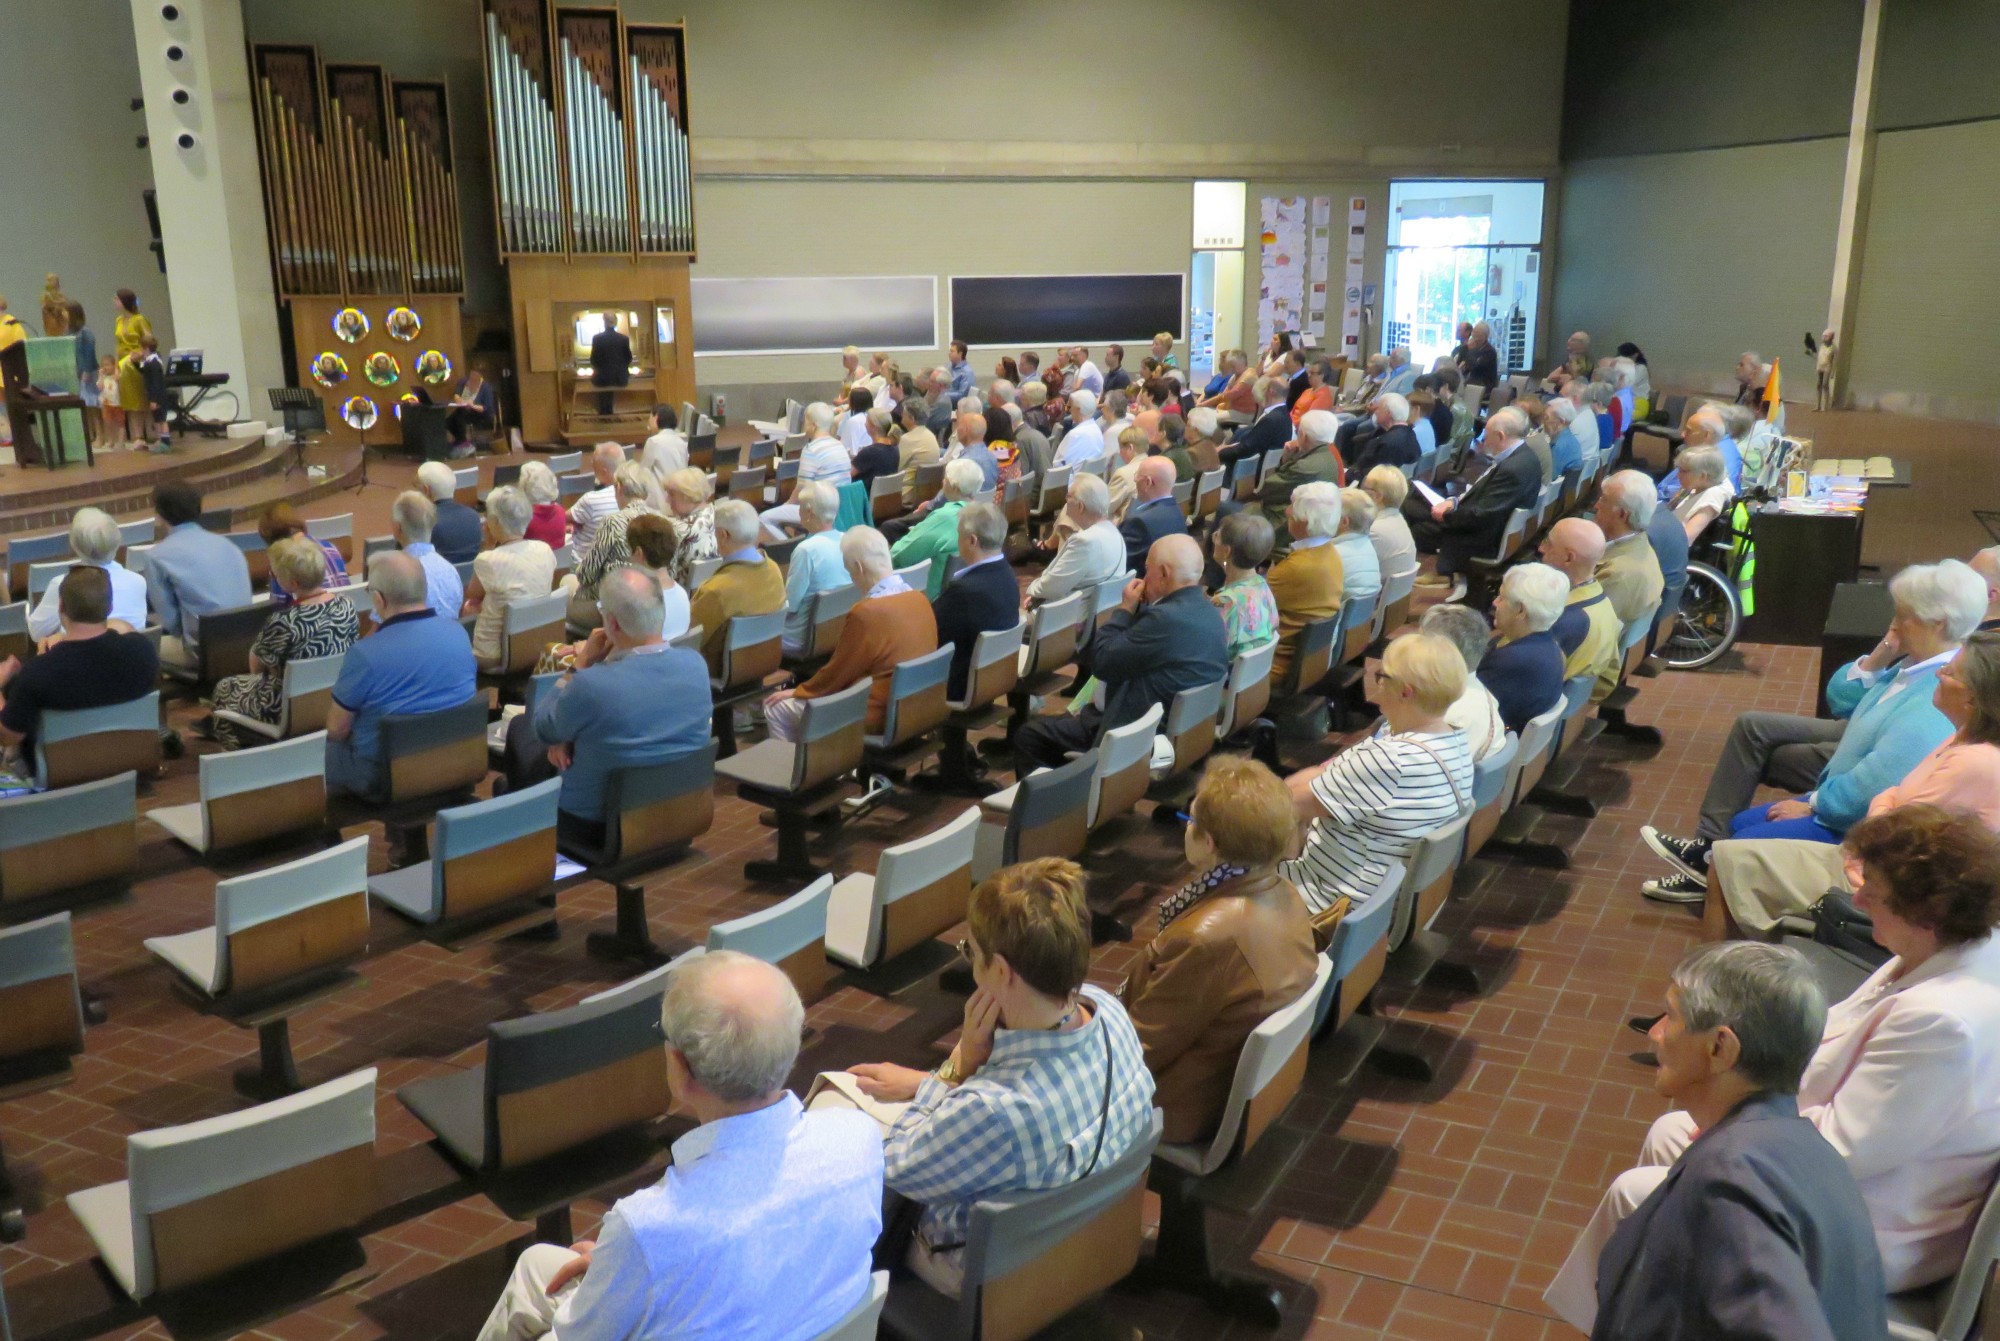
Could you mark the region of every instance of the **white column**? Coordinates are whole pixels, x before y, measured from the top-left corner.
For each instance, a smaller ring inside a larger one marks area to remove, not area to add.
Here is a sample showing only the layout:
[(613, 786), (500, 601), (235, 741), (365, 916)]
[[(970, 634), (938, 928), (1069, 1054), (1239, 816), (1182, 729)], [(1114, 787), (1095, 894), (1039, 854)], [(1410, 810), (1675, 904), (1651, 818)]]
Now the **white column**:
[[(1846, 382), (1860, 290), (1861, 259), (1865, 246), (1876, 136), (1873, 118), (1883, 0), (1865, 0), (1852, 105), (1827, 324), (1838, 333), (1829, 404), (1838, 407), (1846, 401)], [(1797, 385), (1802, 393), (1808, 383), (1802, 380)]]
[(267, 389), (284, 383), (256, 143), (241, 0), (132, 0), (132, 14), (176, 343), (205, 351), (206, 370), (226, 372), (246, 419), (266, 419)]

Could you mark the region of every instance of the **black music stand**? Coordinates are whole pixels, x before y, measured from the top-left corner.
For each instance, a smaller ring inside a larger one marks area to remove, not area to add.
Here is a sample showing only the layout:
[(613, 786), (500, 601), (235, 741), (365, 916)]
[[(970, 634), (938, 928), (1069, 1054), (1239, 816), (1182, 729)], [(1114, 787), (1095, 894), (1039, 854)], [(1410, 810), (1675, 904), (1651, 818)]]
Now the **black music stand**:
[(294, 470), (309, 473), (306, 458), (307, 433), (325, 432), (327, 428), (323, 403), (316, 394), (304, 388), (271, 388), (269, 394), (272, 408), (281, 413), (285, 430), (291, 437), (293, 457), (285, 472), (288, 477)]

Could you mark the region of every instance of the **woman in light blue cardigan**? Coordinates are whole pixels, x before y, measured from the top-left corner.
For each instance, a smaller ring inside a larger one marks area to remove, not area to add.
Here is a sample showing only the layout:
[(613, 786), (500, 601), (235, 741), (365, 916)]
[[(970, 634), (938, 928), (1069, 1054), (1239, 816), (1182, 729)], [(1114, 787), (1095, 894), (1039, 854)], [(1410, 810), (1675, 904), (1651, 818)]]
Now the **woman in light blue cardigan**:
[(1923, 758), (1953, 733), (1953, 726), (1933, 703), (1938, 669), (1956, 655), (1961, 642), (1975, 630), (1986, 612), (1987, 594), (1985, 580), (1962, 561), (1906, 567), (1889, 585), (1896, 610), (1888, 633), (1872, 652), (1835, 672), (1826, 689), (1832, 713), (1850, 722), (1811, 794), (1744, 810), (1731, 821), (1735, 839), (1794, 839), (1838, 843), (1849, 827), (1865, 816), (1875, 795), (1898, 783)]

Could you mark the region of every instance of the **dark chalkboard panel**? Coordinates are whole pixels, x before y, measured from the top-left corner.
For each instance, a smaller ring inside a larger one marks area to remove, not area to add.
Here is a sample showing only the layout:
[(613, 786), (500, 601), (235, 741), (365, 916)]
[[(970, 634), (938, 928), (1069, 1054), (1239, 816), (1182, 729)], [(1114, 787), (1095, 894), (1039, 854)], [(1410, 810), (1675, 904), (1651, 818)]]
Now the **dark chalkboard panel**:
[(1182, 336), (1185, 323), (1184, 275), (1160, 274), (953, 277), (951, 281), (951, 336), (975, 346), (1046, 346), (1052, 344), (1144, 343), (1161, 330)]

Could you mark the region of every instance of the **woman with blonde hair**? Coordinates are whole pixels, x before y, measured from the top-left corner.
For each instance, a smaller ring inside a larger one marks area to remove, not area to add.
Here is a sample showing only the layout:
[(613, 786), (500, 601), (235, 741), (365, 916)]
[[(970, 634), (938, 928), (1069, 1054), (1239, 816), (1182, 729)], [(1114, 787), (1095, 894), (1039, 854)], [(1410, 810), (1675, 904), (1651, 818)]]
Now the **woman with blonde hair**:
[(601, 581), (612, 569), (630, 562), (631, 552), (628, 530), (630, 523), (641, 514), (663, 515), (668, 508), (657, 477), (640, 462), (629, 461), (619, 466), (613, 477), (614, 498), (618, 509), (600, 522), (589, 553), (578, 561), (569, 590), (568, 620), (571, 625), (596, 629), (602, 622), (596, 602)]
[(1419, 562), (1415, 540), (1400, 509), (1409, 492), (1408, 478), (1396, 466), (1382, 465), (1368, 471), (1362, 482), (1362, 489), (1376, 502), (1376, 515), (1369, 528), (1369, 537), (1376, 550), (1381, 572), (1385, 578), (1402, 574), (1416, 568)]
[[(249, 651), (249, 674), (229, 676), (217, 681), (212, 706), (264, 722), (277, 723), (281, 717), (284, 668), (289, 661), (343, 655), (360, 636), (354, 605), (327, 588), (328, 567), (320, 543), (304, 535), (282, 537), (267, 550), (273, 585), (284, 592), (287, 600), (263, 625)], [(212, 735), (230, 748), (267, 743), (261, 736), (211, 716)]]
[(1317, 958), (1312, 925), (1299, 892), (1277, 869), (1294, 845), (1298, 823), (1284, 782), (1262, 764), (1239, 756), (1216, 755), (1208, 763), (1190, 808), (1183, 844), (1192, 877), (1160, 907), (1160, 925), (1128, 979), (1121, 995), (1155, 1079), (1155, 1103), (1165, 1111), (1165, 1139), (1180, 1144), (1211, 1136), (1224, 1108), (1244, 1041), (1270, 1015), (1295, 1001), (1313, 982)]
[(719, 557), (714, 528), (712, 480), (705, 472), (692, 468), (684, 468), (669, 475), (662, 483), (667, 506), (663, 511), (675, 534), (677, 545), (671, 567), (673, 579), (685, 589), (696, 563)]
[(1298, 772), (1286, 780), (1301, 822), (1308, 826), (1304, 854), (1279, 869), (1300, 888), (1316, 915), (1344, 896), (1356, 904), (1374, 896), (1393, 897), (1395, 890), (1378, 889), (1390, 863), (1404, 861), (1420, 840), (1470, 811), (1473, 761), (1465, 732), (1452, 726), (1445, 715), (1463, 692), (1468, 671), (1462, 655), (1450, 641), (1434, 634), (1412, 631), (1390, 643), (1380, 663), (1369, 661), (1364, 672), (1364, 696), (1381, 710), (1386, 729), (1337, 754), (1323, 766)]

